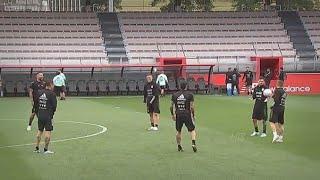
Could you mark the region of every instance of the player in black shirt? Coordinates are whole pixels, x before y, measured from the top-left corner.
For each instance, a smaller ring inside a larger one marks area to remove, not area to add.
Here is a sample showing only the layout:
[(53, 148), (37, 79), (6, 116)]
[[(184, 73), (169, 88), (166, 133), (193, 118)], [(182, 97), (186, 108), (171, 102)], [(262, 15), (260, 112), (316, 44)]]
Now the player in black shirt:
[(195, 141), (196, 141), (196, 134), (194, 120), (195, 120), (194, 99), (193, 94), (189, 92), (185, 91), (187, 87), (187, 82), (185, 81), (181, 81), (180, 84), (181, 90), (176, 93), (172, 95), (172, 103), (170, 109), (172, 117), (172, 118), (176, 123), (176, 139), (178, 147), (178, 151), (182, 152), (183, 150), (182, 146), (181, 145), (181, 131), (184, 123), (191, 135), (192, 143), (192, 147), (194, 152), (197, 152), (197, 149)]
[(146, 76), (147, 82), (144, 87), (144, 103), (146, 103), (147, 107), (147, 111), (150, 116), (151, 127), (148, 130), (158, 131), (158, 129), (160, 118), (159, 98), (160, 93), (160, 89), (156, 83), (153, 80), (152, 74), (150, 74)]
[(268, 68), (264, 73), (263, 77), (264, 75), (264, 80), (267, 88), (271, 87), (270, 86), (270, 83), (272, 78), (272, 74), (270, 68)]
[(246, 87), (248, 95), (250, 95), (252, 92), (253, 74), (253, 72), (249, 70), (249, 67), (246, 67), (246, 72), (245, 70), (244, 75), (242, 79), (243, 80), (245, 80)]
[(53, 91), (53, 84), (50, 82), (46, 82), (44, 90), (39, 90), (39, 93), (36, 100), (37, 100), (38, 108), (38, 130), (36, 138), (36, 145), (35, 152), (40, 153), (39, 146), (43, 132), (44, 132), (45, 140), (44, 154), (52, 154), (53, 152), (48, 150), (48, 147), (50, 142), (51, 136), (51, 132), (53, 129), (52, 120), (57, 107), (57, 101), (55, 93)]
[(44, 77), (43, 73), (40, 72), (36, 74), (36, 80), (32, 82), (29, 88), (29, 96), (31, 100), (32, 107), (32, 111), (30, 116), (28, 125), (27, 130), (27, 131), (31, 131), (31, 126), (34, 119), (35, 115), (37, 115), (38, 109), (38, 105), (36, 100), (37, 94), (38, 96), (38, 91), (44, 89), (45, 87)]
[(282, 81), (285, 81), (287, 77), (286, 72), (285, 74), (284, 70), (283, 67), (280, 68), (279, 77), (278, 79)]
[(239, 80), (239, 79), (241, 76), (241, 75), (237, 69), (238, 68), (234, 68), (232, 76), (232, 95), (234, 95), (234, 88), (238, 89), (237, 90), (237, 94), (240, 95)]
[[(253, 110), (252, 117), (254, 128), (254, 132), (250, 135), (252, 136), (256, 136), (260, 135), (260, 137), (266, 137), (266, 130), (267, 112), (267, 96), (266, 98), (263, 94), (263, 91), (267, 88), (263, 79), (264, 78), (260, 78), (258, 82), (258, 86), (255, 87), (253, 91), (252, 97), (255, 102)], [(263, 132), (261, 135), (259, 132), (258, 125), (258, 121), (263, 123)]]
[(283, 87), (284, 83), (283, 81), (279, 80), (277, 82), (277, 86), (273, 94), (274, 104), (271, 108), (270, 123), (271, 128), (273, 132), (273, 138), (272, 142), (283, 142), (284, 126), (284, 118), (285, 106), (287, 95)]

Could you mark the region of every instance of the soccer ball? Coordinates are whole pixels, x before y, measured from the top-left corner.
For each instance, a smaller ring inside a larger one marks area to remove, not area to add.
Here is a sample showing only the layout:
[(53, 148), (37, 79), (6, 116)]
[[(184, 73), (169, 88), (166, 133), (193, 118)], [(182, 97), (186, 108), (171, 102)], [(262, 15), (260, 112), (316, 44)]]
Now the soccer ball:
[(263, 91), (263, 95), (266, 97), (271, 97), (272, 96), (272, 92), (271, 89), (266, 89)]

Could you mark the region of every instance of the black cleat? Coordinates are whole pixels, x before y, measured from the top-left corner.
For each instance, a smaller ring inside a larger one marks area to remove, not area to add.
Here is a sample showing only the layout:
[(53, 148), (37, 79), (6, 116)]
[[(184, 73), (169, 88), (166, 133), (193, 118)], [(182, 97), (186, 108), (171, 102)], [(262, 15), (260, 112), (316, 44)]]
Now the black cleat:
[(184, 151), (181, 145), (178, 145), (178, 152), (183, 152)]
[(197, 152), (197, 147), (194, 145), (192, 145), (192, 148), (195, 153)]

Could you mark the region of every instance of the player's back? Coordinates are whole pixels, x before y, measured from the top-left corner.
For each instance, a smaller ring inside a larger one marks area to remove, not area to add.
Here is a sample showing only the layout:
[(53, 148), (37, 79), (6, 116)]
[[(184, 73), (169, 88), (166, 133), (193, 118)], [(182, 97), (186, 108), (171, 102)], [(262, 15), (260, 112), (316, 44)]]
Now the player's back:
[(50, 90), (44, 89), (45, 90), (40, 90), (38, 94), (39, 112), (38, 116), (41, 118), (49, 118), (53, 116), (53, 114), (56, 110), (57, 102), (55, 93)]
[(283, 108), (285, 107), (285, 103), (287, 96), (287, 95), (286, 91), (282, 88), (276, 88), (274, 92), (273, 98), (274, 100), (274, 107)]
[(193, 94), (191, 92), (187, 91), (178, 91), (172, 95), (172, 101), (174, 102), (176, 109), (176, 113), (179, 114), (190, 114), (191, 112), (190, 108), (191, 106), (191, 102), (195, 101), (194, 100)]

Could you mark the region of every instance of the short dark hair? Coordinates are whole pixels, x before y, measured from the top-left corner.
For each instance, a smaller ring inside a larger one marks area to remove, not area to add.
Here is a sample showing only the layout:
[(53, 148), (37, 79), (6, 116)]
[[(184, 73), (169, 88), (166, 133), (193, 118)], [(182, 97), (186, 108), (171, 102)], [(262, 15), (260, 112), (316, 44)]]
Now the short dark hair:
[(181, 90), (185, 90), (187, 87), (187, 82), (185, 80), (181, 80), (180, 82), (180, 86)]
[(56, 75), (60, 75), (60, 73), (62, 72), (58, 71), (57, 70)]

